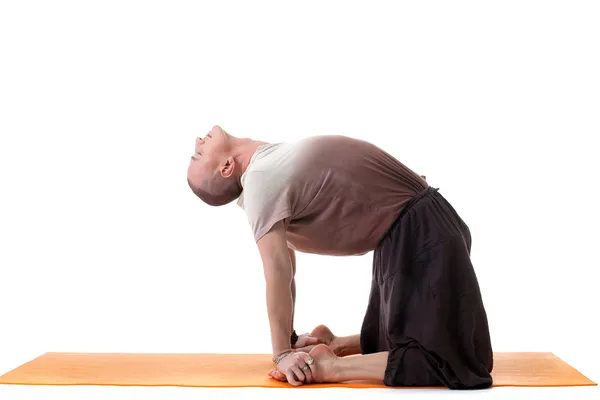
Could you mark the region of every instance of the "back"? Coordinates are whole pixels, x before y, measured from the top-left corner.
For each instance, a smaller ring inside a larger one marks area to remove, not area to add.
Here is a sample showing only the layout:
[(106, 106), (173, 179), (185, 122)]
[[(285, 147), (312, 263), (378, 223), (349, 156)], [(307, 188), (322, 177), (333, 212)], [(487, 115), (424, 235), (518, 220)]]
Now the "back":
[(283, 220), (287, 228), (288, 243), (289, 247), (302, 252), (327, 255), (358, 255), (373, 250), (409, 200), (415, 195), (424, 191), (429, 186), (422, 178), (389, 154), (376, 146), (364, 141), (342, 136), (316, 136), (293, 143), (272, 144), (261, 146), (254, 155), (246, 172), (242, 177), (243, 194), (237, 202), (245, 211), (257, 242), (276, 222)]

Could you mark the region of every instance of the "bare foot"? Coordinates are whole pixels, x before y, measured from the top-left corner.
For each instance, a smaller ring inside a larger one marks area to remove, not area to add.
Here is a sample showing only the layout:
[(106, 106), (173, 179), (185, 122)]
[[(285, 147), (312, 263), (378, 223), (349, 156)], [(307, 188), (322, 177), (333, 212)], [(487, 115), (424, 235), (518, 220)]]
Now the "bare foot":
[(331, 348), (323, 344), (321, 344), (314, 347), (309, 354), (314, 361), (314, 363), (311, 367), (312, 374), (314, 383), (338, 382), (338, 377), (336, 365), (338, 358), (334, 353)]
[(343, 350), (340, 342), (339, 344), (339, 340), (326, 325), (320, 325), (315, 328), (312, 331), (309, 335), (309, 338), (316, 339), (316, 343), (302, 346), (298, 347), (294, 347), (295, 351), (304, 352), (309, 353), (316, 345), (320, 344), (324, 344), (330, 347), (336, 355), (340, 355), (339, 352)]
[[(311, 332), (311, 336), (316, 337), (319, 341), (321, 343), (325, 344), (330, 347), (336, 356), (345, 356), (346, 349), (344, 343), (342, 339), (334, 335), (328, 327), (324, 325), (319, 325)], [(313, 350), (307, 348), (307, 351)]]
[(329, 346), (330, 346), (331, 342), (335, 340), (335, 336), (332, 332), (327, 326), (323, 325), (319, 325), (311, 332), (311, 336), (318, 338), (321, 342)]

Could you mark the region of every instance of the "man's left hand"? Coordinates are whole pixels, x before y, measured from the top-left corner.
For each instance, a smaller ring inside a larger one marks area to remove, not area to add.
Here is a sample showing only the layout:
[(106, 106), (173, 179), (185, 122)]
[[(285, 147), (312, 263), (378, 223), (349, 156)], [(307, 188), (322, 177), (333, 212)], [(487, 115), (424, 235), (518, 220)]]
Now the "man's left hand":
[(298, 339), (296, 343), (293, 347), (295, 349), (299, 349), (323, 343), (325, 343), (318, 338), (310, 335), (311, 334), (306, 333), (298, 336)]

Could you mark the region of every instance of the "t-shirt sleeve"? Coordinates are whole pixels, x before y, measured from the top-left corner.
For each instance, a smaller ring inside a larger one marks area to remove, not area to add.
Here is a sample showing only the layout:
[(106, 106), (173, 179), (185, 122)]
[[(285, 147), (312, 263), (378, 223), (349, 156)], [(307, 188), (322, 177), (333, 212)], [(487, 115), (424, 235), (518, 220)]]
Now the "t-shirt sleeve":
[(269, 232), (276, 223), (291, 216), (288, 185), (288, 181), (264, 171), (256, 171), (246, 177), (243, 193), (243, 207), (256, 242)]

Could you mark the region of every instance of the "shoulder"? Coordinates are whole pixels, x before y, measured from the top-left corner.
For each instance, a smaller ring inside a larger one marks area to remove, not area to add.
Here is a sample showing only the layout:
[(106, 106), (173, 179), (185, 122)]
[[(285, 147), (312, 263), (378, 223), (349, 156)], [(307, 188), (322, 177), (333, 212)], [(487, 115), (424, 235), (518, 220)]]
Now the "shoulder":
[(289, 183), (284, 180), (278, 179), (280, 175), (272, 171), (254, 171), (247, 176), (244, 188), (237, 204), (242, 208), (246, 215), (256, 241), (260, 240), (276, 223), (289, 218), (292, 214), (292, 209), (290, 199)]
[(282, 171), (268, 170), (262, 171), (252, 171), (245, 176), (242, 193), (238, 202), (239, 205), (247, 211), (250, 211), (270, 206), (277, 202), (288, 193), (291, 183), (289, 179)]
[(295, 163), (297, 148), (293, 143), (277, 143), (263, 146), (253, 158), (250, 165), (241, 178), (241, 183), (244, 191), (248, 193), (261, 192), (256, 194), (261, 194), (265, 189), (272, 193), (282, 188), (288, 184), (294, 173), (297, 168)]

